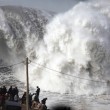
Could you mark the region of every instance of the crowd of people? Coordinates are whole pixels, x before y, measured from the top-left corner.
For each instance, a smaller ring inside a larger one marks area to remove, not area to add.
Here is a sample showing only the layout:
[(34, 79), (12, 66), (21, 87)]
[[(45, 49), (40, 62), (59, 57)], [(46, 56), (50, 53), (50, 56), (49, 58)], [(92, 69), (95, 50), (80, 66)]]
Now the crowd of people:
[[(26, 104), (26, 93), (25, 91), (21, 98), (19, 96), (19, 91), (17, 87), (14, 87), (10, 86), (8, 90), (5, 86), (1, 87), (0, 88), (0, 105), (2, 108), (5, 104), (5, 101), (9, 100), (8, 101), (20, 102), (22, 104)], [(41, 102), (39, 99), (40, 89), (37, 85), (37, 91), (36, 89), (35, 93), (29, 93), (29, 98), (28, 96), (29, 102), (29, 107), (30, 109), (35, 108), (39, 110), (47, 110), (46, 102), (47, 98), (42, 99)]]
[(2, 87), (0, 87), (0, 106), (3, 106), (4, 105), (6, 100), (14, 101), (18, 101), (19, 95), (18, 97), (18, 92), (19, 92), (17, 87), (12, 88), (12, 86), (9, 86), (11, 87), (7, 90), (8, 89), (4, 86)]

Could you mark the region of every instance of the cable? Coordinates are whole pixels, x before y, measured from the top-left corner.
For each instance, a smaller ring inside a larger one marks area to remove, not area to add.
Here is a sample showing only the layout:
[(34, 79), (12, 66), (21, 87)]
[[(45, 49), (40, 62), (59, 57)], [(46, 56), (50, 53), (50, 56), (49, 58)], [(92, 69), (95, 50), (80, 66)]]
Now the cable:
[(14, 64), (7, 66), (0, 67), (0, 69), (11, 67), (15, 66), (24, 62), (23, 60), (22, 62), (21, 62)]
[[(77, 82), (79, 83), (91, 86), (94, 86), (93, 83), (85, 84), (87, 83)], [(62, 77), (64, 79), (73, 80), (71, 79), (66, 77)], [(62, 76), (60, 75), (56, 74), (58, 75), (54, 74), (55, 75), (60, 77)], [(33, 64), (29, 64), (31, 65), (35, 67), (37, 67)], [(107, 89), (109, 88), (106, 87), (102, 87)]]
[(0, 67), (0, 72), (2, 73), (4, 73), (9, 72), (7, 73), (11, 72), (12, 67), (11, 69), (11, 67), (15, 66), (22, 63), (23, 62), (21, 62), (7, 66), (4, 66)]
[(58, 73), (65, 74), (65, 75), (77, 78), (84, 80), (88, 80), (91, 81), (96, 82), (107, 83), (102, 81), (91, 80), (83, 78), (76, 76), (71, 75), (61, 72), (58, 71), (47, 67), (37, 63), (30, 60), (31, 62), (37, 65), (48, 69), (52, 71), (54, 71)]
[[(22, 63), (24, 63), (24, 61), (14, 64), (8, 66), (0, 67), (0, 69), (10, 67), (12, 67)], [(41, 65), (39, 66), (44, 67), (50, 70), (60, 73), (61, 73), (63, 72), (59, 72), (57, 71), (44, 66), (31, 61), (33, 63), (39, 65), (37, 66)], [(72, 76), (73, 77), (82, 79), (82, 78), (70, 75), (69, 75), (65, 73), (62, 73), (68, 75), (68, 76)], [(90, 107), (98, 107), (96, 106), (87, 106)], [(97, 82), (101, 82), (99, 81), (94, 81)], [(90, 98), (85, 98), (88, 99), (92, 99)], [(93, 81), (95, 80), (91, 80), (89, 81)], [(85, 80), (85, 78), (83, 78), (84, 80)], [(90, 80), (88, 79), (86, 79), (86, 80)], [(31, 65), (32, 65), (32, 64), (31, 63)], [(88, 83), (88, 85), (89, 85), (89, 84)], [(82, 105), (81, 104), (81, 106), (82, 106)]]

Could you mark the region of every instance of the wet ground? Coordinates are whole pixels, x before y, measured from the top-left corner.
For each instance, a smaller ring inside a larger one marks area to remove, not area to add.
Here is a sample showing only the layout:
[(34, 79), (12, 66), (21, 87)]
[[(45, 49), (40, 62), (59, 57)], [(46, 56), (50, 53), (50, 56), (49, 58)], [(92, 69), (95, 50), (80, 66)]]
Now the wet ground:
[(66, 94), (50, 93), (46, 92), (42, 95), (41, 93), (41, 98), (46, 97), (48, 97), (47, 104), (47, 105), (50, 110), (53, 106), (57, 106), (62, 105), (71, 107), (71, 109), (76, 110), (110, 110), (110, 95), (92, 95), (88, 96), (84, 95), (80, 96), (76, 96), (72, 94)]

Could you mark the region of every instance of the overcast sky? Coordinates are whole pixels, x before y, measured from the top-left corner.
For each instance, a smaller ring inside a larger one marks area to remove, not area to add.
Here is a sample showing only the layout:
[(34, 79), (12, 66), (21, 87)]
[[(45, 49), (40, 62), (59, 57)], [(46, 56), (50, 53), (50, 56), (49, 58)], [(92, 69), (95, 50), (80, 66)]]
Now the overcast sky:
[(84, 0), (0, 0), (0, 5), (15, 5), (29, 7), (34, 8), (47, 10), (57, 12), (63, 12), (68, 10), (74, 6), (74, 5), (80, 1), (86, 1)]

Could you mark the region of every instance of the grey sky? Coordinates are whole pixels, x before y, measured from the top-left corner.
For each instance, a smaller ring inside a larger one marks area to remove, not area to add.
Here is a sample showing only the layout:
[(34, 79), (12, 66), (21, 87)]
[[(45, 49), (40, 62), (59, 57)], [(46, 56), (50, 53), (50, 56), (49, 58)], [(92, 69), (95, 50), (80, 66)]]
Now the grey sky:
[(86, 1), (84, 0), (0, 0), (0, 5), (15, 5), (29, 7), (34, 8), (47, 10), (57, 12), (63, 12), (70, 9), (71, 8), (77, 3), (80, 1)]

